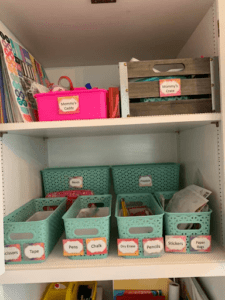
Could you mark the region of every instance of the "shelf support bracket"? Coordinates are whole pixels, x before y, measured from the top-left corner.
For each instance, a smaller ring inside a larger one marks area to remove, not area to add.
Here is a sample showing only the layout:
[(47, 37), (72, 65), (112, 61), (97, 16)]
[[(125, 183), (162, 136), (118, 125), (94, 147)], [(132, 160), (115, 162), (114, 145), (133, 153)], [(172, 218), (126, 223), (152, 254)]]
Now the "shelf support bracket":
[(213, 122), (211, 122), (211, 124), (215, 124), (218, 129), (219, 125), (219, 122), (217, 121)]
[(8, 134), (8, 132), (0, 132), (0, 137), (3, 137), (4, 134)]

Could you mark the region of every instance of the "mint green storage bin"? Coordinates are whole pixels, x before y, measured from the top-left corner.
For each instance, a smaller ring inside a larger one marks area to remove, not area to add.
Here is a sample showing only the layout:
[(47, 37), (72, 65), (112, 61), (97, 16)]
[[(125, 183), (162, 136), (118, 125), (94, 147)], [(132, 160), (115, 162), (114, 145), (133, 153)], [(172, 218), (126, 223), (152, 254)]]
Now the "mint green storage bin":
[[(66, 239), (83, 239), (84, 251), (84, 256), (69, 256), (70, 259), (74, 260), (95, 259), (99, 259), (107, 257), (109, 253), (105, 254), (87, 256), (86, 239), (91, 238), (98, 238), (102, 237), (107, 239), (107, 248), (109, 252), (110, 232), (110, 225), (111, 209), (112, 195), (94, 195), (92, 196), (81, 196), (77, 198), (77, 199), (63, 217), (66, 235)], [(99, 204), (97, 206), (101, 207), (105, 207), (109, 208), (109, 213), (106, 217), (88, 218), (76, 218), (80, 210), (84, 208), (88, 208), (91, 203)], [(81, 234), (74, 231), (78, 230), (82, 233), (82, 230), (85, 230), (88, 234)], [(92, 229), (97, 230), (98, 231), (90, 234), (90, 230), (94, 230)]]
[[(165, 212), (164, 217), (164, 224), (165, 234), (168, 235), (186, 235), (187, 237), (187, 253), (199, 253), (197, 252), (190, 252), (190, 237), (192, 236), (203, 235), (210, 235), (210, 222), (212, 210), (211, 209), (207, 212), (191, 213), (177, 213)], [(155, 192), (154, 194), (158, 202), (160, 203), (160, 194), (163, 195), (165, 199), (171, 199), (173, 195), (177, 191), (163, 191), (161, 192)], [(186, 224), (186, 223), (195, 224), (199, 224), (202, 226), (198, 229), (194, 229), (182, 230), (178, 229), (178, 225), (183, 223)]]
[[(21, 252), (22, 260), (17, 262), (6, 262), (9, 264), (27, 264), (40, 263), (44, 260), (25, 260), (23, 248), (24, 244), (45, 243), (45, 261), (48, 256), (58, 241), (64, 230), (64, 227), (62, 217), (66, 210), (66, 198), (40, 198), (38, 199), (34, 199), (17, 209), (4, 218), (4, 245), (10, 245), (19, 244), (21, 248)], [(43, 212), (45, 206), (58, 206), (48, 217), (43, 220), (37, 221), (33, 221), (27, 222), (27, 220), (37, 212)]]
[[(180, 164), (174, 163), (156, 163), (154, 164), (148, 164), (126, 165), (120, 165), (112, 166), (112, 171), (114, 187), (115, 194), (128, 193), (153, 193), (154, 191), (158, 191), (179, 190), (179, 176)], [(148, 175), (152, 184), (151, 186), (141, 186), (141, 180), (148, 180)]]
[[(108, 194), (110, 187), (110, 166), (94, 166), (92, 167), (79, 167), (57, 168), (48, 168), (41, 171), (43, 180), (44, 190), (45, 195), (52, 192), (80, 189), (89, 190), (93, 191), (97, 195)], [(82, 177), (83, 183), (82, 187), (70, 187), (70, 180), (74, 177)]]
[[(142, 239), (154, 238), (158, 238), (163, 236), (163, 217), (164, 213), (162, 209), (157, 202), (152, 194), (143, 194), (138, 193), (136, 194), (119, 194), (117, 197), (115, 215), (117, 219), (118, 228), (119, 234), (119, 239), (139, 239), (139, 256), (128, 256), (130, 257), (123, 256), (126, 258), (141, 258), (158, 257), (162, 254), (144, 256), (143, 245)], [(146, 216), (130, 216), (124, 217), (119, 214), (121, 208), (121, 199), (125, 200), (127, 207), (129, 207), (129, 203), (132, 205), (139, 206), (145, 205), (151, 209), (154, 215)], [(137, 233), (137, 229), (141, 228), (146, 232), (144, 233)]]

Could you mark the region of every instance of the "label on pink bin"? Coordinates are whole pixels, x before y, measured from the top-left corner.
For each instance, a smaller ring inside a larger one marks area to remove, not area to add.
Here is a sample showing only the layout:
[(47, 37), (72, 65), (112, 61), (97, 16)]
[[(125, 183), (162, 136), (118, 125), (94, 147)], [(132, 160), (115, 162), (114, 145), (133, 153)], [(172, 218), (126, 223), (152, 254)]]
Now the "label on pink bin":
[(66, 96), (64, 97), (58, 97), (59, 114), (75, 114), (80, 112), (79, 107), (79, 96)]

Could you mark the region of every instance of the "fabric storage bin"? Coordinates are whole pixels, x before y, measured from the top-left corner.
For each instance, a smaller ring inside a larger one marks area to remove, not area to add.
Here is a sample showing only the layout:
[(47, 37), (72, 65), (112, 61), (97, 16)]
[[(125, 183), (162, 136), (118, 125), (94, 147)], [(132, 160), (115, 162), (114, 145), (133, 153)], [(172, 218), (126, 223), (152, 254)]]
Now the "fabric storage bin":
[(137, 61), (123, 62), (119, 63), (120, 81), (121, 99), (122, 117), (146, 116), (159, 115), (184, 114), (220, 112), (220, 106), (219, 68), (218, 57), (207, 58), (186, 58), (163, 60)]
[[(210, 222), (212, 210), (211, 209), (207, 212), (185, 213), (179, 213), (165, 212), (164, 217), (164, 224), (165, 234), (168, 235), (176, 235), (180, 236), (183, 235), (187, 236), (187, 253), (199, 253), (197, 252), (190, 252), (190, 237), (193, 236), (206, 235), (210, 235)], [(165, 199), (171, 199), (173, 195), (177, 191), (164, 191), (160, 192), (155, 192), (154, 194), (158, 202), (159, 204), (160, 202), (160, 194), (164, 196)], [(202, 226), (198, 229), (183, 229), (185, 230), (178, 229), (178, 225), (181, 224), (189, 224), (187, 223), (194, 224), (199, 224)]]
[(74, 90), (68, 91), (50, 92), (46, 93), (36, 94), (35, 97), (37, 101), (39, 121), (53, 121), (72, 120), (99, 119), (107, 118), (107, 101), (106, 96), (108, 92), (107, 90), (95, 88), (89, 90), (85, 88), (75, 88)]
[(68, 190), (74, 190), (78, 189), (89, 190), (93, 191), (97, 195), (108, 194), (110, 187), (110, 170), (109, 166), (96, 166), (92, 167), (79, 167), (57, 168), (48, 168), (42, 171), (41, 170), (43, 180), (44, 190), (45, 196), (49, 193)]
[[(96, 259), (108, 257), (110, 234), (110, 227), (111, 207), (112, 195), (94, 195), (92, 196), (80, 196), (73, 204), (63, 217), (66, 235), (66, 239), (82, 239), (83, 245), (84, 255), (68, 256), (71, 259)], [(107, 253), (103, 254), (93, 255), (88, 255), (87, 253), (86, 240), (93, 238), (105, 238), (107, 245)], [(81, 209), (87, 208), (93, 203), (100, 207), (108, 208), (108, 212), (107, 216), (102, 217), (82, 218), (77, 218), (78, 215)]]
[[(138, 194), (119, 194), (117, 197), (115, 216), (116, 216), (117, 220), (119, 235), (120, 239), (139, 239), (139, 256), (130, 256), (125, 258), (142, 258), (157, 257), (161, 254), (156, 254), (149, 256), (144, 256), (143, 243), (143, 239), (158, 238), (163, 236), (163, 216), (164, 212), (155, 199), (153, 195), (148, 193), (144, 194), (136, 193)], [(121, 199), (125, 200), (127, 207), (129, 207), (129, 203), (139, 205), (145, 205), (150, 208), (154, 215), (144, 216), (129, 216), (125, 217), (120, 215), (121, 205)], [(138, 233), (138, 231), (145, 231), (142, 233)]]
[(179, 176), (180, 164), (174, 163), (156, 163), (154, 164), (148, 164), (126, 165), (120, 165), (112, 166), (113, 182), (114, 186), (114, 190), (116, 194), (127, 193), (153, 193), (154, 191), (169, 190), (179, 190)]
[[(9, 216), (4, 217), (4, 237), (5, 251), (10, 251), (10, 247), (14, 247), (16, 245), (20, 245), (21, 256), (21, 260), (15, 261), (6, 261), (6, 263), (17, 264), (21, 264), (40, 263), (47, 259), (48, 256), (63, 233), (64, 229), (62, 217), (66, 210), (66, 198), (41, 198), (32, 200), (8, 215)], [(25, 254), (26, 247), (31, 246), (35, 247), (36, 242), (37, 244), (43, 243), (45, 258), (43, 255), (41, 259), (28, 258)], [(53, 212), (43, 212), (43, 208), (49, 205), (50, 206), (58, 206)], [(50, 215), (43, 217), (43, 213), (38, 216), (37, 212), (42, 212)], [(38, 221), (31, 221), (35, 219)]]

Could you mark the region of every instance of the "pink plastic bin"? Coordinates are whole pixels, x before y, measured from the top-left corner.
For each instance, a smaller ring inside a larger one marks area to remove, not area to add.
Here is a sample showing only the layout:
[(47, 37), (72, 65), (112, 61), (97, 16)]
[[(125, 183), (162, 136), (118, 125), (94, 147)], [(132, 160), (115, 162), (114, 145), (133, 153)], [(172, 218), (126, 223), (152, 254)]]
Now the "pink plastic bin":
[(74, 90), (70, 91), (51, 92), (47, 93), (36, 94), (35, 97), (37, 100), (38, 111), (39, 117), (39, 121), (57, 121), (66, 120), (89, 119), (98, 119), (107, 118), (107, 104), (106, 97), (108, 90), (94, 88), (88, 91), (86, 88), (75, 88)]

